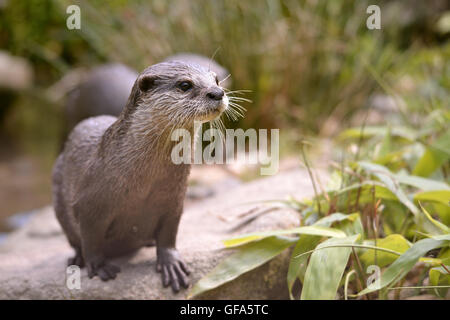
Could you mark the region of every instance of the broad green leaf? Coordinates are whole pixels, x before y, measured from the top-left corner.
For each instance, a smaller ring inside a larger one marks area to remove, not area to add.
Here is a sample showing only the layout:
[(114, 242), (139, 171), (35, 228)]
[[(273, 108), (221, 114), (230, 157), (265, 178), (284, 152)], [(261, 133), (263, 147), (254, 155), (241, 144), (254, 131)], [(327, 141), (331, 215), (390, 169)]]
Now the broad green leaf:
[(318, 226), (304, 226), (290, 229), (269, 231), (248, 234), (239, 236), (229, 239), (222, 241), (227, 248), (241, 245), (264, 238), (277, 235), (300, 234), (304, 234), (321, 236), (330, 237), (344, 237), (346, 236), (344, 232), (340, 230), (336, 229)]
[(211, 271), (196, 283), (188, 295), (188, 298), (191, 298), (209, 290), (213, 289), (233, 280), (245, 273), (256, 268), (261, 265), (277, 256), (283, 251), (298, 240), (284, 237), (272, 236), (263, 239), (259, 241), (253, 242), (238, 248), (237, 251), (226, 258)]
[(297, 278), (298, 278), (303, 284), (309, 256), (300, 254), (313, 250), (320, 242), (322, 238), (318, 236), (306, 235), (302, 235), (295, 246), (291, 256), (288, 270), (287, 281), (290, 297), (292, 299), (294, 298), (292, 294), (292, 288)]
[(447, 265), (450, 265), (450, 247), (444, 249), (442, 249), (438, 256), (439, 259), (443, 261), (441, 262)]
[(438, 216), (440, 221), (446, 226), (450, 226), (450, 206), (449, 204), (445, 204), (438, 202), (434, 202), (430, 201), (430, 202), (424, 204), (427, 206), (427, 210), (433, 212), (433, 214)]
[[(366, 250), (360, 257), (361, 261), (367, 266), (372, 265), (378, 265), (379, 267), (383, 267), (395, 261), (398, 257), (397, 255), (386, 252), (380, 251), (370, 250)], [(377, 248), (378, 247), (390, 249), (402, 253), (406, 252), (410, 247), (408, 242), (402, 235), (398, 234), (393, 234), (381, 239), (377, 239), (376, 244)], [(375, 244), (373, 240), (369, 244)], [(376, 264), (375, 261), (375, 255), (376, 257)]]
[(375, 199), (391, 200), (398, 201), (397, 196), (379, 182), (377, 181), (367, 181), (362, 183), (358, 183), (342, 189), (338, 191), (329, 193), (329, 197), (332, 198), (339, 195), (339, 201), (346, 203), (350, 203), (354, 204), (357, 198), (361, 205), (374, 202), (373, 201), (374, 196), (373, 191), (375, 192)]
[(432, 201), (441, 203), (445, 205), (449, 205), (450, 203), (450, 190), (441, 190), (437, 191), (433, 191), (416, 193), (414, 196), (414, 200), (419, 201)]
[[(447, 271), (444, 267), (441, 266), (439, 267), (430, 268), (429, 273), (430, 284), (433, 286), (446, 286), (450, 285), (450, 274), (447, 270), (449, 270), (450, 266), (446, 266)], [(447, 295), (448, 288), (441, 288), (439, 289), (434, 289), (436, 295), (442, 298), (443, 298)]]
[(405, 229), (412, 220), (410, 214), (408, 210), (402, 203), (398, 201), (384, 201), (383, 204), (385, 208), (383, 210), (383, 228), (386, 235), (388, 235), (397, 233), (404, 234)]
[(372, 197), (372, 188), (376, 189), (375, 190), (375, 197), (387, 200), (398, 200), (395, 194), (394, 194), (388, 189), (384, 185), (377, 181), (371, 181), (369, 180), (364, 182), (355, 184), (341, 189), (335, 192), (330, 192), (330, 195), (341, 195), (347, 193), (351, 191), (355, 198), (359, 188), (360, 190), (360, 197), (364, 197), (364, 193), (368, 196)]
[(449, 234), (450, 233), (450, 229), (445, 225), (438, 221), (432, 218), (432, 217), (420, 203), (419, 201), (419, 204), (423, 212), (427, 219), (436, 230), (436, 233), (442, 234), (440, 233), (445, 233)]
[(384, 271), (379, 282), (381, 284), (377, 287), (368, 287), (357, 294), (360, 296), (375, 291), (379, 290), (403, 278), (414, 266), (419, 259), (430, 250), (450, 245), (450, 235), (442, 235), (440, 236), (435, 236), (431, 238), (424, 239), (417, 242), (396, 260)]
[[(311, 250), (315, 248), (321, 240), (321, 236), (309, 235), (301, 235), (294, 249), (290, 260), (287, 278), (288, 287), (291, 299), (293, 298), (292, 293), (292, 288), (297, 278), (303, 283), (305, 273), (308, 259), (308, 255), (298, 256), (303, 253)], [(348, 219), (353, 219), (355, 215), (348, 215), (340, 213), (333, 213), (315, 222), (314, 226), (330, 227), (332, 223), (337, 222)]]
[(351, 251), (351, 247), (342, 247), (319, 249), (324, 246), (339, 244), (353, 244), (359, 239), (360, 235), (355, 235), (345, 238), (331, 238), (319, 244), (312, 254), (306, 272), (301, 295), (301, 300), (328, 300), (335, 299), (337, 291), (349, 258)]
[(429, 176), (446, 162), (450, 159), (450, 130), (447, 131), (429, 146), (428, 146), (423, 155), (419, 160), (413, 170), (413, 174), (416, 175), (425, 177)]

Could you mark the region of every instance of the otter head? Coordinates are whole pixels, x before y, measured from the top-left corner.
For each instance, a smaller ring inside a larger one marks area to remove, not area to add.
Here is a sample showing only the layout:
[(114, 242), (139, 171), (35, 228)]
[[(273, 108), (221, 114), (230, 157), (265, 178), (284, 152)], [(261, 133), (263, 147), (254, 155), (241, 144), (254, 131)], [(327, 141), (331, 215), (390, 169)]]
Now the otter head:
[(200, 121), (204, 122), (213, 120), (220, 116), (222, 112), (228, 108), (228, 98), (220, 85), (217, 77), (215, 73), (197, 65), (189, 64), (179, 61), (171, 61), (157, 64), (149, 67), (142, 72), (136, 81), (133, 91), (137, 91), (136, 108), (135, 113), (141, 117), (151, 118), (153, 125), (155, 121), (160, 122), (159, 129), (164, 123), (166, 128), (185, 127), (192, 125), (196, 121)]

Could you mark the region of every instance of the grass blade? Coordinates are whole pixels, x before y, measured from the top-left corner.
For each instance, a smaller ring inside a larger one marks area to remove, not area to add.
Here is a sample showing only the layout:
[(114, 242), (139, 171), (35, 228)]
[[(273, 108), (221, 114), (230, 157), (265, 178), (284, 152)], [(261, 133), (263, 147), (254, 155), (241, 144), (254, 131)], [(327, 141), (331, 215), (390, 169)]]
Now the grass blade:
[[(315, 250), (312, 255), (306, 271), (304, 283), (301, 296), (301, 300), (310, 300), (314, 299), (327, 300), (335, 299), (337, 290), (341, 280), (351, 252), (351, 248), (347, 247), (338, 247), (334, 248), (328, 248), (321, 250)], [(331, 238), (318, 245), (317, 249), (319, 249), (323, 246), (338, 244), (353, 244), (359, 239), (360, 235), (354, 235), (354, 236), (343, 238)]]
[(267, 237), (279, 235), (298, 234), (303, 234), (320, 236), (329, 237), (338, 237), (342, 238), (346, 236), (344, 232), (340, 230), (326, 227), (318, 226), (304, 226), (290, 229), (269, 231), (248, 234), (239, 236), (229, 239), (223, 241), (224, 245), (228, 248), (238, 246), (254, 241), (262, 239)]
[(188, 298), (191, 298), (209, 290), (213, 289), (233, 280), (245, 273), (258, 267), (259, 266), (272, 259), (298, 240), (284, 237), (271, 236), (263, 239), (259, 241), (250, 243), (245, 246), (238, 248), (237, 251), (225, 259), (210, 272), (196, 283), (188, 295)]

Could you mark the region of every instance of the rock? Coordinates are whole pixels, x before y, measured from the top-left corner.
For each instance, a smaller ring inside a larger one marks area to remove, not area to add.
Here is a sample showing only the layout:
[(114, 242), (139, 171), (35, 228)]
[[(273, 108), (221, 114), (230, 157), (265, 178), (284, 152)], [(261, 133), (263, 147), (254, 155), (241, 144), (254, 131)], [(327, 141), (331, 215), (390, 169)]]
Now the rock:
[(30, 64), (27, 60), (23, 58), (10, 55), (7, 51), (0, 51), (0, 89), (13, 91), (18, 90), (23, 90), (28, 88), (31, 86), (33, 79), (33, 74), (32, 69)]
[[(185, 299), (188, 289), (174, 295), (170, 289), (162, 287), (160, 276), (155, 270), (156, 257), (154, 248), (143, 248), (133, 255), (115, 260), (122, 270), (115, 281), (103, 282), (97, 278), (89, 279), (84, 268), (81, 273), (81, 290), (70, 290), (65, 286), (66, 276), (66, 262), (73, 254), (55, 218), (51, 206), (34, 215), (30, 222), (10, 235), (0, 247), (0, 299)], [(186, 207), (179, 229), (178, 238), (178, 248), (192, 271), (190, 283), (195, 283), (233, 251), (222, 248), (221, 240), (243, 233), (291, 227), (298, 224), (298, 214), (294, 211), (286, 208), (267, 212), (261, 215), (236, 229), (247, 212), (268, 209), (264, 203), (248, 203), (261, 200), (284, 199), (290, 195), (300, 199), (312, 195), (312, 189), (306, 170), (292, 170), (267, 178), (261, 179), (222, 191), (210, 198), (192, 204)], [(275, 259), (221, 287), (206, 293), (197, 298), (220, 299), (266, 299), (289, 298), (286, 286), (286, 275), (289, 255), (287, 251)]]

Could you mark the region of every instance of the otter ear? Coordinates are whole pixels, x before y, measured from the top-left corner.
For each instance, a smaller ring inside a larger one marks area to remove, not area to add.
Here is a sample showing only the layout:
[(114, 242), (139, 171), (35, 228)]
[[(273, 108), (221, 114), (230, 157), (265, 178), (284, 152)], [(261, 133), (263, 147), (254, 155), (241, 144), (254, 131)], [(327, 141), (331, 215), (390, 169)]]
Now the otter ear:
[(143, 74), (138, 80), (138, 84), (139, 88), (142, 92), (145, 92), (154, 87), (157, 79), (158, 79), (156, 76), (147, 74)]

